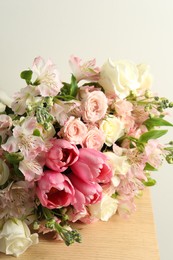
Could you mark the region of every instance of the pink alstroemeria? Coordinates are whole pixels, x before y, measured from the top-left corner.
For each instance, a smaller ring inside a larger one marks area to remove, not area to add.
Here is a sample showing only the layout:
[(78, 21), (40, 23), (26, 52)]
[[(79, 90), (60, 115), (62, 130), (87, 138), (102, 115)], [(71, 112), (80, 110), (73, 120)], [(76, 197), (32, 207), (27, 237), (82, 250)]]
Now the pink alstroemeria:
[(27, 158), (28, 160), (30, 159), (34, 159), (39, 153), (43, 151), (47, 151), (47, 149), (46, 145), (42, 139), (41, 137), (32, 135), (34, 130), (35, 130), (37, 122), (35, 118), (34, 117), (30, 117), (25, 120), (21, 126), (17, 125), (13, 130), (13, 136), (9, 137), (6, 143), (2, 145), (2, 148), (6, 151), (11, 152), (16, 152), (19, 150), (22, 152), (23, 156)]
[(34, 59), (32, 70), (34, 73), (36, 77), (36, 83), (37, 81), (39, 85), (37, 87), (41, 96), (45, 97), (48, 96), (55, 96), (59, 93), (62, 86), (63, 86), (59, 78), (59, 74), (51, 60), (47, 60), (46, 63), (42, 57), (38, 57)]
[(37, 97), (35, 96), (39, 95), (39, 91), (33, 86), (29, 85), (24, 88), (22, 88), (19, 92), (15, 93), (13, 97), (13, 101), (11, 105), (12, 109), (15, 113), (19, 115), (23, 115), (26, 111), (27, 107), (31, 104), (31, 105), (40, 101), (41, 99), (41, 97)]
[(87, 61), (88, 62), (83, 62), (80, 58), (75, 56), (71, 56), (69, 62), (71, 68), (73, 73), (77, 80), (78, 81), (85, 79), (86, 80), (93, 81), (97, 81), (99, 78), (100, 68), (98, 67), (96, 67), (96, 61), (95, 59)]
[(41, 164), (40, 163), (37, 159), (31, 160), (26, 159), (22, 160), (19, 164), (19, 169), (23, 174), (25, 178), (25, 180), (29, 182), (31, 181), (35, 181), (39, 179), (40, 179), (43, 174), (43, 165)]
[(145, 153), (147, 157), (148, 160), (146, 161), (150, 164), (155, 168), (157, 169), (162, 163), (163, 159), (164, 152), (163, 149), (164, 147), (156, 140), (149, 140), (146, 146), (145, 147)]

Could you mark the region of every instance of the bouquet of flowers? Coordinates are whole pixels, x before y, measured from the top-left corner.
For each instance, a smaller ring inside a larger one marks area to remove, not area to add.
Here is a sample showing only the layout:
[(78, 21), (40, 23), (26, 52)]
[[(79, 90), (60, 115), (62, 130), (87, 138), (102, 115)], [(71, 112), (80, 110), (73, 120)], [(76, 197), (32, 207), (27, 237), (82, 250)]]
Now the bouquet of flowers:
[(24, 252), (30, 245), (38, 243), (38, 234), (51, 232), (55, 239), (64, 240), (67, 245), (77, 242), (81, 242), (80, 234), (70, 226), (70, 223), (80, 221), (88, 224), (99, 220), (106, 221), (114, 214), (119, 214), (126, 217), (136, 210), (134, 197), (140, 197), (145, 187), (154, 185), (156, 181), (151, 177), (151, 172), (157, 170), (164, 158), (169, 163), (173, 163), (173, 142), (163, 145), (157, 139), (167, 133), (163, 126), (173, 126), (163, 118), (169, 113), (165, 110), (172, 107), (173, 103), (152, 93), (150, 89), (152, 81), (148, 66), (144, 64), (137, 65), (131, 62), (123, 60), (114, 62), (110, 59), (100, 68), (96, 66), (96, 60), (84, 62), (78, 57), (72, 56), (69, 61), (72, 71), (70, 83), (60, 81), (59, 74), (51, 60), (45, 61), (40, 57), (36, 57), (31, 68), (21, 73), (21, 78), (25, 80), (26, 86), (14, 95), (12, 100), (1, 92), (0, 101), (0, 252), (17, 256)]

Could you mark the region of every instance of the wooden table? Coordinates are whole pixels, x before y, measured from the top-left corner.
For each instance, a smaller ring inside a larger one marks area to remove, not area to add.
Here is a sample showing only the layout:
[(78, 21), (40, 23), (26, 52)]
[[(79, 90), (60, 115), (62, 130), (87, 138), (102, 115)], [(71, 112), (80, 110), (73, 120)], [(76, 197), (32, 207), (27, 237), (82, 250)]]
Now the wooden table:
[[(125, 220), (117, 216), (112, 217), (109, 222), (99, 222), (88, 225), (81, 224), (76, 226), (81, 229), (83, 241), (81, 244), (74, 244), (69, 247), (66, 246), (61, 242), (42, 240), (40, 241), (39, 245), (35, 245), (31, 247), (22, 255), (17, 259), (22, 260), (49, 260), (47, 259), (54, 260), (159, 260), (158, 250), (154, 224), (149, 190), (146, 190), (142, 198), (136, 202), (137, 204), (137, 212), (131, 216), (129, 220)], [(11, 260), (16, 258), (9, 256), (5, 256), (4, 254), (0, 254), (0, 260)]]

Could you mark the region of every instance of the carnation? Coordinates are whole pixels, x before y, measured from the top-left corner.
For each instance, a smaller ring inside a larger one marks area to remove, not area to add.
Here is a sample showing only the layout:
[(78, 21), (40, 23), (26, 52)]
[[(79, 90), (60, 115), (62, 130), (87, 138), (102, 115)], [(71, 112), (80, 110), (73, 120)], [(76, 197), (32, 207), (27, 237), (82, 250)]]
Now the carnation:
[[(60, 79), (60, 74), (51, 60), (45, 60), (41, 57), (36, 57), (30, 69), (21, 72), (21, 77), (25, 82), (23, 88), (10, 98), (0, 90), (0, 248), (0, 252), (16, 256), (20, 255), (33, 244), (37, 244), (39, 233), (45, 234), (51, 232), (57, 240), (64, 240), (66, 245), (81, 241), (81, 236), (78, 230), (74, 229), (77, 221), (88, 224), (98, 221), (108, 221), (115, 214), (126, 217), (136, 210), (136, 199), (146, 187), (156, 185), (153, 172), (158, 171), (164, 160), (169, 163), (173, 163), (173, 141), (164, 144), (160, 138), (168, 132), (167, 128), (173, 126), (165, 117), (168, 113), (168, 109), (173, 108), (173, 103), (164, 97), (155, 96), (151, 89), (152, 77), (147, 64), (136, 64), (130, 61), (114, 61), (110, 59), (99, 66), (94, 58), (86, 62), (75, 56), (71, 56), (69, 62), (72, 72), (71, 80), (67, 83)], [(31, 230), (37, 233), (30, 234)]]

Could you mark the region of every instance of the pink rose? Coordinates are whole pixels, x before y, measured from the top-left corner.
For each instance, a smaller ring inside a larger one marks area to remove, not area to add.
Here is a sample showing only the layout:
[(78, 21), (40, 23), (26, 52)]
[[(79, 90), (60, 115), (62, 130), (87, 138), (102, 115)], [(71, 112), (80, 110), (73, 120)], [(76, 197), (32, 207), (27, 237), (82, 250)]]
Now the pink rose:
[(64, 127), (62, 127), (58, 134), (61, 138), (62, 137), (68, 141), (75, 144), (81, 144), (87, 132), (87, 128), (85, 124), (78, 118), (71, 116), (67, 122), (65, 123)]
[(107, 157), (102, 153), (93, 149), (85, 148), (81, 148), (79, 151), (79, 157), (78, 161), (71, 166), (71, 169), (74, 174), (75, 175), (81, 179), (87, 182), (90, 181), (95, 181), (101, 183), (107, 183), (110, 181), (113, 174), (111, 169), (107, 162)]
[(53, 170), (61, 172), (66, 170), (67, 168), (78, 160), (79, 152), (78, 148), (74, 145), (65, 140), (61, 139), (53, 139), (52, 141), (52, 145), (53, 145), (46, 155), (46, 166)]
[(104, 133), (99, 129), (97, 127), (93, 127), (93, 128), (89, 130), (85, 137), (83, 141), (82, 146), (86, 148), (91, 148), (97, 150), (101, 150), (102, 146), (103, 146), (105, 139)]
[(91, 92), (88, 92), (85, 96), (85, 97), (82, 101), (81, 107), (83, 111), (82, 117), (85, 122), (90, 122), (94, 123), (101, 119), (105, 116), (108, 107), (107, 100), (107, 99), (105, 95), (102, 91), (95, 91)]
[(74, 208), (80, 211), (81, 210), (83, 210), (85, 205), (88, 205), (96, 203), (101, 200), (102, 196), (102, 190), (101, 186), (97, 183), (96, 182), (88, 181), (87, 182), (81, 178), (77, 176), (73, 173), (71, 173), (70, 175), (69, 173), (69, 178), (73, 185), (75, 190), (75, 199), (73, 203)]
[(45, 173), (37, 183), (38, 183), (38, 185), (36, 189), (36, 193), (42, 205), (50, 209), (65, 207), (69, 206), (70, 204), (74, 203), (74, 199), (75, 191), (72, 184), (67, 176), (55, 171), (48, 170), (43, 173)]

